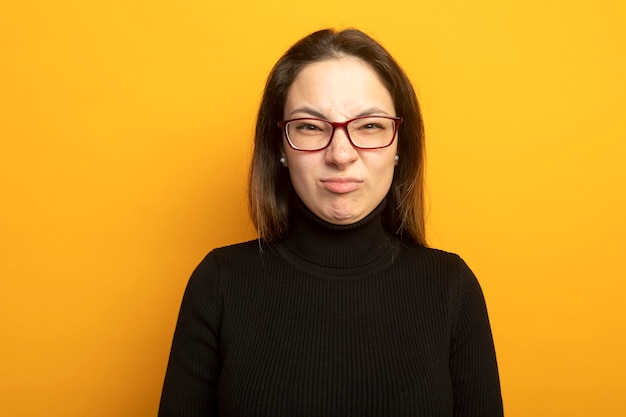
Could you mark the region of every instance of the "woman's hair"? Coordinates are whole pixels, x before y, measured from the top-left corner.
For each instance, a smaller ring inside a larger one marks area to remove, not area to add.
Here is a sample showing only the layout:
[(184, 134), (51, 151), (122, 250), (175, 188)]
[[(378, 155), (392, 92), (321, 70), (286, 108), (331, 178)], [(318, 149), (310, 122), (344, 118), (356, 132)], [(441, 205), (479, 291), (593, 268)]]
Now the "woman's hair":
[(298, 41), (275, 64), (268, 77), (257, 118), (253, 153), (249, 176), (249, 208), (251, 218), (259, 234), (259, 238), (269, 242), (275, 241), (285, 236), (288, 229), (289, 201), (292, 190), (288, 171), (280, 163), (282, 132), (277, 123), (283, 119), (283, 112), (288, 90), (301, 69), (311, 63), (328, 59), (348, 56), (357, 58), (369, 64), (376, 72), (392, 97), (397, 115), (404, 118), (398, 132), (398, 152), (400, 156), (387, 198), (387, 205), (383, 213), (383, 224), (388, 231), (401, 239), (426, 245), (425, 231), (424, 182), (424, 142), (423, 123), (416, 95), (410, 81), (402, 69), (385, 49), (371, 37), (356, 29), (337, 31), (327, 29), (315, 32)]

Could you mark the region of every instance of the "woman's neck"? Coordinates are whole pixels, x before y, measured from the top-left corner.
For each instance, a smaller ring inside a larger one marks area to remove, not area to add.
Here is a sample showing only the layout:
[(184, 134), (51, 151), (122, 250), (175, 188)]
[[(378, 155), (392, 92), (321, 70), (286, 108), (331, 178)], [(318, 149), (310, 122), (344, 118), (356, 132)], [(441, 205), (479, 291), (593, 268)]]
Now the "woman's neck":
[(389, 251), (390, 243), (393, 239), (384, 229), (382, 223), (382, 214), (385, 208), (386, 200), (382, 201), (369, 215), (354, 224), (346, 225), (337, 225), (329, 223), (321, 219), (311, 212), (298, 197), (293, 197), (290, 202), (290, 216), (289, 231), (285, 241), (287, 248), (300, 258), (309, 263), (332, 268), (349, 268), (365, 266), (374, 262)]

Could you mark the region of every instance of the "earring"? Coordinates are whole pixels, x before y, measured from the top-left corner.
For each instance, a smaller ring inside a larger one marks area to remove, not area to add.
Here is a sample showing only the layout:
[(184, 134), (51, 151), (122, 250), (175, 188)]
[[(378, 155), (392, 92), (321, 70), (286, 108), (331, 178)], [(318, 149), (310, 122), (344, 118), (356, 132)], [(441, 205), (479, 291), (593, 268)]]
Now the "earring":
[(400, 158), (400, 156), (399, 155), (395, 155), (394, 159), (395, 159), (396, 162), (398, 162)]
[(286, 166), (286, 158), (283, 156), (281, 156), (279, 160), (280, 164), (284, 166)]

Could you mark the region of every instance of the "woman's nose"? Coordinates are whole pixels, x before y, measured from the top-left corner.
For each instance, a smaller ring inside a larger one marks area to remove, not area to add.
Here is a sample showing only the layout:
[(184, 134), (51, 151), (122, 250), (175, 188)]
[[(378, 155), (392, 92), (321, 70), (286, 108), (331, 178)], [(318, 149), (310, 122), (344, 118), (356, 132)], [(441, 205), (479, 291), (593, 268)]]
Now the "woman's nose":
[(353, 146), (348, 137), (345, 128), (337, 128), (334, 132), (330, 144), (326, 150), (325, 158), (327, 162), (334, 165), (341, 166), (351, 163), (358, 158), (358, 150)]

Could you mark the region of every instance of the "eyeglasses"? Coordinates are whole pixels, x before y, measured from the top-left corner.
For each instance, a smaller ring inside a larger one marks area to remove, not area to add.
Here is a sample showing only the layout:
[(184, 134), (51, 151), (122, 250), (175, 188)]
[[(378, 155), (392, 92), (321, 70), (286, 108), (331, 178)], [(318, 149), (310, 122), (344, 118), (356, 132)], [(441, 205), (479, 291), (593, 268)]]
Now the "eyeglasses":
[(317, 118), (300, 118), (282, 121), (277, 124), (283, 130), (289, 144), (294, 150), (305, 151), (316, 151), (324, 149), (329, 146), (333, 138), (335, 130), (339, 128), (344, 130), (352, 146), (359, 149), (378, 149), (388, 147), (393, 143), (399, 126), (404, 120), (400, 117), (374, 116), (364, 116), (348, 120), (344, 122), (332, 122)]

